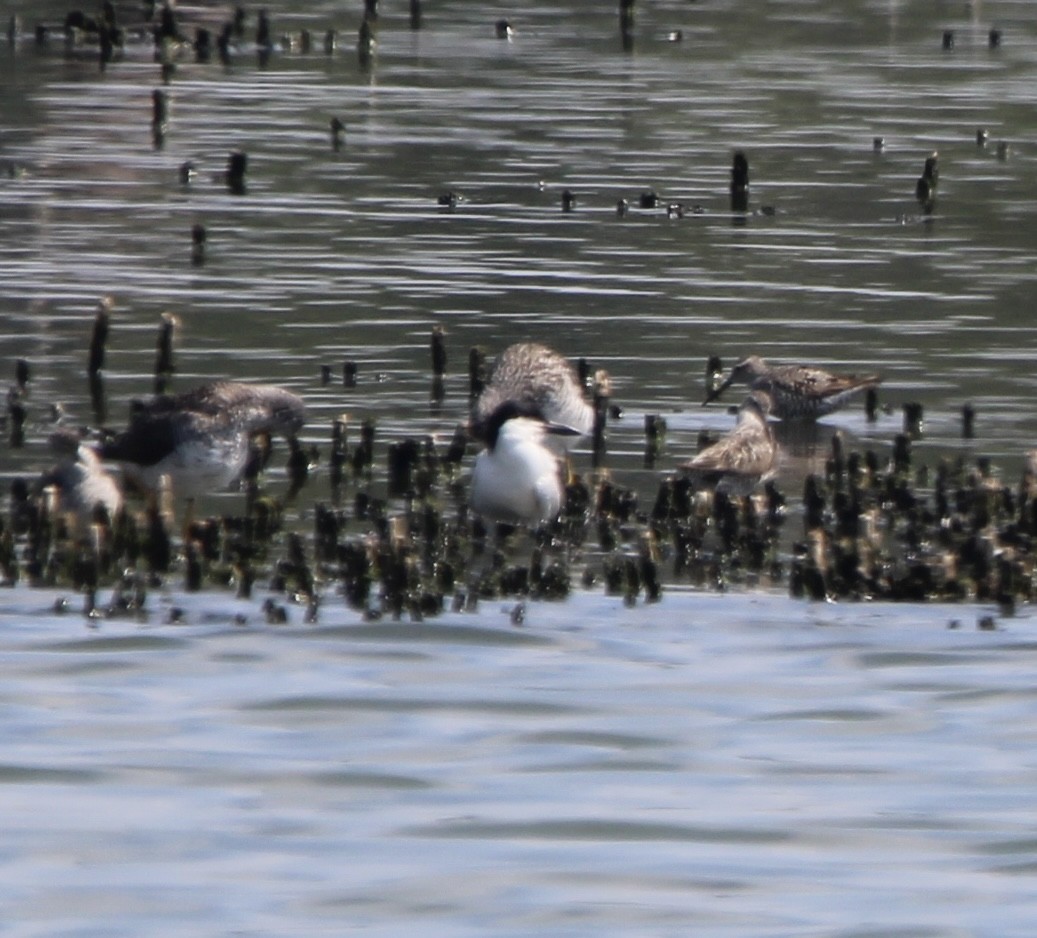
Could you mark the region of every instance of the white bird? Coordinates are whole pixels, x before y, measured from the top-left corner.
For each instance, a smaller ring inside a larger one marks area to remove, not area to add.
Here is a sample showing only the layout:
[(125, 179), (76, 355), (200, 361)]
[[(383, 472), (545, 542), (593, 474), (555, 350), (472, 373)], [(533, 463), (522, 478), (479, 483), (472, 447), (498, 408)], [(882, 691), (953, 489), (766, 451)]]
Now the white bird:
[(163, 475), (169, 475), (174, 494), (187, 497), (225, 490), (241, 476), (248, 462), (250, 440), (257, 435), (278, 433), (292, 439), (305, 421), (305, 405), (298, 395), (276, 386), (217, 381), (178, 395), (160, 396), (138, 407), (125, 431), (100, 446), (100, 457), (121, 463), (128, 477), (146, 490), (155, 491)]
[(585, 398), (578, 376), (570, 363), (557, 352), (542, 344), (529, 342), (514, 344), (505, 349), (495, 362), (488, 382), (476, 402), (473, 415), (473, 432), (483, 440), (487, 439), (485, 427), (491, 415), (506, 401), (520, 402), (535, 407), (547, 423), (571, 428), (575, 432), (567, 435), (569, 445), (581, 436), (589, 435), (594, 430), (594, 409)]
[(550, 434), (573, 435), (579, 432), (570, 427), (546, 422), (538, 409), (530, 404), (509, 400), (497, 407), (484, 422), (485, 449), (477, 456), (472, 475), (469, 502), (472, 510), (490, 520), (507, 523), (533, 525), (554, 519), (560, 512), (564, 498), (560, 461), (544, 443)]

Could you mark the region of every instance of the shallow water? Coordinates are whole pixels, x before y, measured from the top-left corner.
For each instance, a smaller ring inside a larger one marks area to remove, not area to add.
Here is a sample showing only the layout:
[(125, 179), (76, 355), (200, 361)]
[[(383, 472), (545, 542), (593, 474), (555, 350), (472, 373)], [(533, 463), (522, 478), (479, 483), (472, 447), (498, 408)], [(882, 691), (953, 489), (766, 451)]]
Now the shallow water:
[[(623, 418), (610, 424), (607, 467), (650, 499), (662, 471), (693, 452), (698, 431), (731, 425), (723, 408), (700, 409), (706, 357), (748, 355), (883, 372), (886, 413), (870, 424), (857, 406), (786, 442), (780, 485), (794, 499), (836, 428), (853, 444), (888, 451), (905, 400), (924, 403), (927, 423), (915, 459), (986, 454), (1012, 480), (1037, 433), (1033, 407), (1034, 112), (1037, 30), (1029, 3), (788, 3), (670, 2), (639, 6), (634, 48), (623, 51), (613, 8), (582, 2), (497, 11), (454, 1), (427, 7), (422, 30), (410, 31), (405, 11), (383, 3), (377, 55), (365, 71), (355, 56), (359, 13), (324, 4), (272, 9), (275, 32), (340, 30), (336, 54), (278, 49), (264, 67), (244, 44), (227, 67), (182, 56), (167, 87), (171, 116), (161, 148), (151, 136), (151, 92), (163, 84), (149, 44), (137, 39), (101, 74), (93, 47), (19, 39), (0, 56), (0, 276), (0, 374), (25, 357), (32, 365), (26, 447), (0, 446), (0, 484), (45, 466), (50, 405), (61, 402), (74, 423), (95, 423), (85, 376), (86, 346), (98, 297), (117, 301), (105, 379), (111, 423), (122, 421), (130, 397), (149, 393), (160, 312), (181, 317), (175, 388), (214, 376), (276, 381), (304, 393), (312, 412), (305, 438), (326, 450), (332, 417), (378, 418), (379, 442), (431, 432), (444, 441), (467, 413), (467, 350), (538, 338), (609, 371)], [(265, 626), (259, 602), (173, 593), (151, 597), (147, 622), (86, 620), (52, 613), (54, 593), (18, 590), (0, 596), (3, 661), (1, 902), (11, 935), (237, 933), (605, 934), (1030, 935), (1034, 918), (1033, 624), (1028, 610), (978, 631), (987, 608), (805, 605), (768, 592), (710, 596), (669, 589), (660, 604), (634, 608), (592, 592), (556, 605), (530, 603), (519, 627), (510, 601), (421, 623), (366, 623), (330, 595), (314, 628), (294, 606), (287, 629)], [(731, 152), (744, 148), (753, 171), (750, 214), (732, 215), (727, 193)], [(449, 367), (442, 405), (430, 405), (429, 331), (437, 322), (447, 329)], [(937, 211), (921, 216), (914, 184), (930, 151), (940, 150)], [(663, 413), (671, 430), (657, 469), (644, 466), (643, 417)], [(619, 220), (614, 205), (650, 189), (690, 210), (680, 219), (635, 207)], [(249, 153), (248, 193), (235, 197), (217, 177), (234, 147)], [(328, 481), (321, 467), (288, 519), (306, 533)], [(227, 9), (179, 5), (183, 28), (223, 22)], [(190, 227), (208, 230), (205, 265), (191, 265)], [(22, 15), (60, 24), (66, 9), (47, 2)], [(961, 440), (960, 408), (977, 408), (976, 439)], [(331, 149), (330, 117), (346, 122), (345, 147)], [(513, 15), (514, 39), (495, 39), (493, 21)], [(357, 362), (357, 388), (340, 386), (344, 361)], [(465, 196), (452, 212), (436, 205), (446, 189)], [(186, 159), (199, 170), (188, 187), (177, 176)], [(573, 213), (559, 208), (566, 187), (578, 198)], [(1001, 48), (987, 47), (990, 26), (1003, 29)], [(212, 507), (239, 506), (240, 494), (223, 494)]]
[[(1005, 458), (1014, 473), (1036, 430), (1023, 392), (1030, 387), (1033, 124), (1027, 101), (1035, 32), (1018, 2), (922, 13), (909, 4), (841, 4), (838, 17), (813, 3), (776, 4), (753, 23), (741, 23), (736, 5), (668, 3), (641, 11), (633, 52), (622, 53), (614, 17), (585, 4), (527, 9), (511, 43), (493, 38), (492, 15), (459, 3), (436, 7), (416, 33), (390, 8), (383, 13), (374, 67), (361, 70), (352, 43), (357, 18), (321, 9), (274, 14), (275, 32), (338, 27), (342, 40), (336, 55), (278, 52), (263, 69), (243, 47), (228, 68), (183, 57), (168, 88), (171, 117), (161, 150), (151, 144), (151, 92), (162, 84), (148, 45), (139, 41), (101, 75), (89, 47), (66, 54), (57, 39), (40, 51), (28, 38), (0, 55), (5, 87), (0, 155), (25, 171), (0, 185), (4, 230), (0, 284), (5, 360), (25, 357), (35, 364), (32, 418), (44, 422), (47, 405), (59, 399), (82, 422), (92, 418), (82, 370), (93, 307), (104, 292), (118, 301), (106, 376), (113, 421), (122, 418), (127, 397), (149, 392), (158, 314), (172, 308), (182, 319), (178, 382), (214, 376), (277, 380), (305, 392), (314, 411), (312, 438), (325, 442), (327, 421), (340, 411), (377, 416), (388, 434), (447, 429), (467, 411), (465, 360), (472, 344), (494, 353), (515, 339), (542, 338), (609, 371), (628, 420), (612, 427), (613, 468), (637, 470), (644, 413), (689, 407), (698, 426), (705, 358), (714, 353), (729, 361), (749, 353), (884, 373), (889, 407), (914, 399), (926, 405), (932, 447), (956, 446), (962, 404), (977, 408), (977, 450)], [(752, 210), (773, 206), (776, 215), (731, 216), (726, 203), (730, 153), (744, 147), (752, 167)], [(428, 333), (437, 321), (448, 329), (449, 368), (443, 409), (429, 414)], [(669, 220), (662, 209), (615, 218), (615, 202), (650, 189), (705, 212)], [(912, 194), (924, 157), (939, 149), (942, 181), (934, 218), (922, 219)], [(247, 196), (233, 196), (215, 178), (236, 146), (250, 155)], [(348, 358), (358, 365), (357, 390), (319, 384), (322, 363), (339, 369)], [(190, 264), (190, 227), (198, 221), (208, 228), (206, 264)], [(853, 433), (885, 443), (899, 420), (873, 428), (851, 419)], [(13, 468), (38, 464), (44, 434), (36, 432)], [(334, 153), (327, 129), (332, 114), (346, 121), (346, 145)], [(450, 188), (466, 198), (453, 213), (440, 210), (435, 198)], [(199, 171), (191, 187), (178, 184), (178, 167), (191, 159)], [(1005, 31), (1001, 49), (986, 48), (989, 23)], [(559, 211), (564, 187), (577, 195), (576, 212)], [(941, 50), (941, 29), (955, 29), (955, 50)], [(672, 458), (692, 452), (695, 440), (676, 439)], [(989, 127), (990, 144), (976, 147), (976, 127)], [(1008, 160), (995, 155), (1001, 139), (1011, 143)], [(685, 41), (665, 41), (679, 27)]]
[(619, 600), (585, 596), (576, 605), (530, 603), (522, 625), (512, 624), (511, 604), (485, 604), (476, 615), (448, 614), (427, 623), (365, 623), (345, 607), (326, 610), (326, 627), (265, 627), (258, 606), (202, 597), (181, 601), (184, 625), (162, 625), (166, 600), (155, 597), (150, 624), (107, 622), (88, 630), (77, 617), (49, 615), (50, 591), (0, 596), (5, 756), (0, 760), (3, 896), (11, 935), (257, 934), (369, 932), (375, 934), (687, 934), (689, 929), (732, 935), (1025, 935), (1037, 914), (1034, 837), (1033, 682), (1037, 633), (1029, 616), (980, 632), (972, 609), (937, 606), (809, 606), (779, 597), (670, 595), (659, 607), (625, 608)]

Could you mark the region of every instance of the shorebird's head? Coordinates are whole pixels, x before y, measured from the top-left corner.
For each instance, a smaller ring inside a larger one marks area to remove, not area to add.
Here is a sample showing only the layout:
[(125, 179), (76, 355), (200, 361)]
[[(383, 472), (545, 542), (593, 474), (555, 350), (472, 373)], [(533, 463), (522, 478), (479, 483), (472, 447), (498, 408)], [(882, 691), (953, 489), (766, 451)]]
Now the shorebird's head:
[(773, 400), (768, 390), (760, 387), (755, 387), (739, 407), (739, 422), (745, 417), (766, 422), (773, 406)]
[(472, 423), (470, 430), (471, 435), (484, 442), (490, 451), (494, 450), (502, 433), (506, 433), (509, 439), (524, 439), (540, 442), (548, 435), (575, 436), (581, 435), (580, 431), (569, 426), (548, 422), (537, 404), (527, 400), (507, 399), (482, 419)]
[(719, 398), (725, 390), (733, 384), (738, 383), (751, 384), (768, 373), (768, 368), (766, 363), (760, 356), (752, 355), (733, 366), (727, 378), (719, 385), (710, 391), (703, 402), (703, 406)]
[(50, 434), (48, 441), (51, 452), (59, 458), (77, 458), (82, 440), (82, 436), (78, 431), (66, 428), (59, 428)]
[(287, 438), (292, 438), (300, 431), (306, 420), (305, 404), (302, 399), (294, 393), (278, 387), (272, 387), (267, 390), (265, 402), (269, 410), (270, 419), (267, 429), (271, 432), (279, 433)]

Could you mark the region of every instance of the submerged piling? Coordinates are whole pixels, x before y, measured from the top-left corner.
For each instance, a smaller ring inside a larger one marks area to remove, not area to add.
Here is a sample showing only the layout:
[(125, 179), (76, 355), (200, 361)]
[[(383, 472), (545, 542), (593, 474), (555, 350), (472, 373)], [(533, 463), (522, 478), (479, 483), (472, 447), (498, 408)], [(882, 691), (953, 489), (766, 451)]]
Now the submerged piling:
[(174, 371), (173, 346), (176, 331), (180, 323), (179, 318), (170, 312), (163, 312), (161, 318), (156, 353), (154, 389), (156, 394), (164, 394)]

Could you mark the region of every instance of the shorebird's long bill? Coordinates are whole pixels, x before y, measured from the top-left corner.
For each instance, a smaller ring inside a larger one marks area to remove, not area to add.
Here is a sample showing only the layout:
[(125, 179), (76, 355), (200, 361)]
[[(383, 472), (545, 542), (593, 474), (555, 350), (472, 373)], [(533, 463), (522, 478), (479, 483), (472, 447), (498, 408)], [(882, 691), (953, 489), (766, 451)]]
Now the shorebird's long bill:
[(701, 406), (705, 406), (719, 398), (722, 394), (734, 382), (730, 377), (722, 383), (708, 392), (708, 393)]
[(544, 428), (545, 432), (555, 435), (568, 436), (581, 436), (583, 432), (570, 426), (556, 423), (545, 423)]

